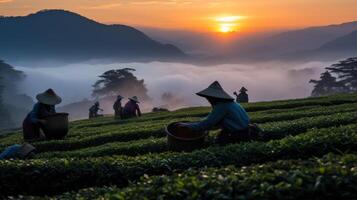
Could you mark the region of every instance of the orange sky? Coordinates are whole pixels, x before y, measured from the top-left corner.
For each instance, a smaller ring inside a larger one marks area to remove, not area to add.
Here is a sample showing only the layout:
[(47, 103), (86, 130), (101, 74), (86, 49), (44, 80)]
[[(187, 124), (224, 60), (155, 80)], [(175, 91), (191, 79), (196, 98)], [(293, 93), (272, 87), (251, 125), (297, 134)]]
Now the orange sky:
[(301, 27), (331, 24), (357, 20), (357, 0), (0, 0), (0, 15), (25, 15), (43, 9), (63, 9), (70, 10), (104, 23), (120, 23), (135, 26), (143, 26), (173, 29), (182, 29), (206, 31), (217, 31), (223, 29), (230, 29), (221, 24), (226, 22), (222, 22), (216, 17), (233, 16), (243, 16), (245, 17), (228, 23), (236, 30), (245, 31), (252, 31), (266, 29), (295, 28)]

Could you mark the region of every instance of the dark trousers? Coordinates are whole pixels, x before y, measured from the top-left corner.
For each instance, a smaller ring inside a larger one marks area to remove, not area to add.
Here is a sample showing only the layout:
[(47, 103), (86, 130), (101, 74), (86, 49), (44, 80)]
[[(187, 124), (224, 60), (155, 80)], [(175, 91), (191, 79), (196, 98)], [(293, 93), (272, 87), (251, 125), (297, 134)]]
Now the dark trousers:
[(40, 125), (32, 122), (31, 121), (27, 116), (23, 122), (23, 137), (25, 141), (30, 140), (36, 139), (40, 138)]
[(217, 136), (215, 140), (215, 143), (222, 145), (227, 144), (242, 142), (245, 142), (250, 140), (249, 133), (249, 128), (241, 130), (240, 131), (232, 132), (226, 130), (222, 130)]
[(261, 130), (257, 124), (249, 124), (247, 128), (239, 131), (234, 132), (230, 132), (225, 130), (222, 130), (221, 132), (216, 138), (215, 142), (218, 144), (227, 144), (241, 142), (247, 142), (251, 141), (258, 140), (262, 139), (263, 135), (263, 131)]
[(115, 116), (114, 114), (115, 119), (122, 119), (123, 118), (121, 109), (119, 110), (120, 109), (117, 110), (116, 108), (115, 112)]

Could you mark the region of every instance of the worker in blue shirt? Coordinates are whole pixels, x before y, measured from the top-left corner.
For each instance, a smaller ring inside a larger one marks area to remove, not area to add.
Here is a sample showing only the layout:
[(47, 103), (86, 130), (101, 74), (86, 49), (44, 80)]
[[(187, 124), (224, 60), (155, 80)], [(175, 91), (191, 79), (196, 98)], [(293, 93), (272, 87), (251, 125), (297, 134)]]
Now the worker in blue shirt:
[(244, 108), (240, 104), (235, 102), (233, 98), (226, 92), (225, 92), (217, 80), (206, 89), (202, 91), (197, 93), (198, 96), (204, 97), (208, 100), (212, 107), (212, 110), (208, 116), (203, 120), (199, 122), (191, 123), (179, 123), (178, 127), (190, 129), (191, 132), (199, 132), (213, 129), (217, 127), (221, 129), (221, 133), (217, 136), (216, 141), (217, 143), (222, 144), (230, 143), (245, 140), (249, 137), (249, 126), (250, 120), (248, 115)]

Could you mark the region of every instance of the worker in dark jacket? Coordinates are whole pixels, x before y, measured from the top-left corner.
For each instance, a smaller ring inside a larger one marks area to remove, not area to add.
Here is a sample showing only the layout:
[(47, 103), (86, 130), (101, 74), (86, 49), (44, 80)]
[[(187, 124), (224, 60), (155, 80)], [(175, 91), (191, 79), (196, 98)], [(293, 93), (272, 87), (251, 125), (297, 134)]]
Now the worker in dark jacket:
[(126, 104), (123, 109), (123, 118), (127, 118), (140, 117), (141, 115), (141, 113), (140, 108), (138, 104), (140, 103), (137, 97), (138, 96), (134, 96), (128, 99), (130, 100), (126, 103)]
[(104, 110), (100, 108), (100, 105), (98, 101), (96, 102), (95, 103), (95, 104), (90, 107), (89, 112), (89, 118), (94, 118), (104, 116), (97, 113), (100, 111), (102, 111)]
[(25, 141), (27, 140), (31, 140), (40, 138), (40, 129), (46, 122), (45, 118), (52, 115), (56, 113), (55, 106), (55, 105), (60, 104), (62, 100), (52, 89), (48, 89), (48, 90), (44, 92), (37, 95), (36, 98), (38, 101), (34, 106), (32, 110), (27, 116), (23, 122), (23, 136)]
[(122, 108), (123, 110), (121, 102), (121, 100), (124, 98), (120, 95), (118, 95), (116, 100), (113, 106), (113, 108), (115, 112), (114, 117), (115, 115), (115, 119), (121, 119), (122, 117)]
[(240, 90), (240, 92), (238, 95), (237, 92), (234, 92), (234, 96), (235, 94), (237, 98), (236, 97), (236, 102), (241, 103), (247, 103), (249, 102), (249, 98), (247, 93), (245, 92), (249, 91), (244, 87), (243, 86)]
[(217, 143), (222, 144), (230, 143), (245, 140), (249, 137), (249, 126), (250, 120), (248, 115), (244, 108), (238, 103), (234, 102), (234, 98), (233, 98), (225, 92), (219, 83), (216, 81), (206, 89), (196, 94), (202, 97), (205, 97), (212, 106), (212, 110), (208, 116), (202, 121), (194, 123), (180, 123), (177, 125), (181, 128), (187, 128), (191, 132), (200, 132), (213, 129), (217, 127), (221, 129), (221, 133), (217, 136), (216, 141)]

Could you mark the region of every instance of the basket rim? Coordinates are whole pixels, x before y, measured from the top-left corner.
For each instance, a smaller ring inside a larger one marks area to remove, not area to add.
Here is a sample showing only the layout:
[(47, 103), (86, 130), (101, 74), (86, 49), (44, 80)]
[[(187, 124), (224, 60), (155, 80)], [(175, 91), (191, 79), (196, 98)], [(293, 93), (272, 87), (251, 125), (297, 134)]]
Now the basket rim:
[(204, 134), (201, 135), (201, 136), (194, 138), (184, 138), (173, 135), (171, 132), (170, 133), (168, 129), (169, 125), (168, 124), (165, 128), (165, 130), (166, 134), (176, 139), (181, 140), (188, 141), (192, 141), (200, 139), (206, 137), (206, 135), (208, 131), (205, 131)]

